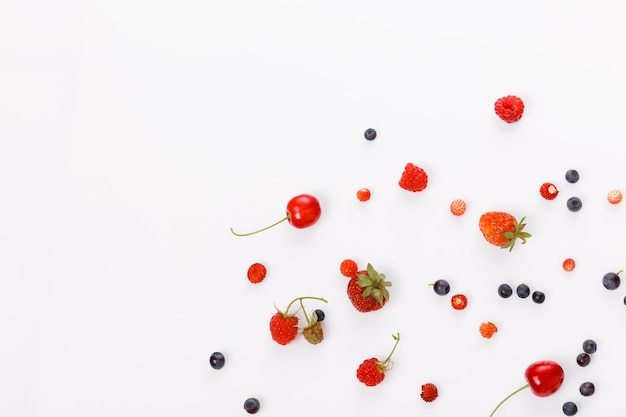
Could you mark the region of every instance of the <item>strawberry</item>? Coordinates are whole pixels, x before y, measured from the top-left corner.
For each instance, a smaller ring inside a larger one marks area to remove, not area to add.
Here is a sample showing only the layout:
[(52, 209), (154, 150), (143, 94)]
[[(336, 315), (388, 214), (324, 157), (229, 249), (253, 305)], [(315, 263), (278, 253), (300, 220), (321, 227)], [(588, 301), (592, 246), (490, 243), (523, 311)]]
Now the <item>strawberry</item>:
[(451, 303), (452, 307), (456, 310), (462, 310), (466, 308), (468, 303), (467, 298), (465, 295), (461, 294), (456, 294), (451, 297)]
[(563, 262), (562, 266), (565, 271), (570, 272), (574, 270), (576, 264), (574, 259), (570, 258), (566, 258)]
[(614, 190), (609, 191), (607, 195), (607, 200), (612, 204), (618, 204), (622, 201), (623, 195), (621, 191), (616, 189), (612, 189)]
[(347, 294), (354, 307), (361, 312), (369, 312), (378, 310), (384, 306), (389, 299), (389, 293), (387, 288), (393, 284), (389, 281), (386, 281), (385, 275), (377, 272), (372, 265), (368, 263), (367, 270), (358, 271), (355, 276), (350, 279), (347, 286)]
[(422, 399), (426, 402), (431, 402), (435, 400), (438, 396), (438, 389), (436, 385), (432, 383), (426, 383), (421, 386), (421, 393), (420, 395)]
[(263, 264), (259, 263), (253, 263), (248, 269), (247, 274), (248, 280), (252, 283), (256, 284), (261, 282), (265, 279), (266, 275), (266, 268)]
[(428, 176), (426, 172), (421, 168), (411, 163), (407, 163), (399, 181), (399, 186), (404, 189), (409, 191), (416, 192), (424, 190), (427, 186), (428, 180)]
[(362, 188), (358, 190), (356, 194), (359, 201), (363, 202), (368, 201), (371, 197), (371, 191), (367, 188)]
[(497, 100), (494, 105), (494, 109), (496, 114), (503, 120), (508, 123), (512, 123), (520, 120), (524, 111), (524, 103), (520, 98), (513, 95), (502, 97)]
[(316, 297), (306, 297), (300, 297), (291, 301), (284, 312), (277, 309), (277, 311), (271, 318), (269, 327), (272, 339), (279, 344), (286, 345), (292, 342), (296, 338), (298, 331), (299, 318), (292, 314), (287, 313), (291, 306), (298, 300), (303, 307), (302, 299), (313, 299), (325, 302), (327, 302), (324, 298)]
[(389, 355), (384, 361), (380, 361), (375, 357), (365, 360), (358, 366), (356, 374), (358, 380), (367, 386), (375, 386), (379, 384), (384, 380), (386, 372), (391, 369), (392, 365), (391, 358), (397, 346), (400, 339), (400, 333), (392, 336), (395, 341), (394, 347)]
[(552, 200), (556, 198), (559, 192), (555, 185), (551, 183), (547, 182), (542, 184), (539, 191), (540, 191), (541, 196), (547, 200)]
[(460, 199), (456, 199), (451, 202), (450, 206), (450, 210), (452, 214), (456, 216), (460, 216), (464, 214), (466, 210), (466, 204), (464, 200)]
[(346, 259), (340, 263), (340, 271), (343, 276), (351, 278), (355, 276), (358, 270), (358, 268), (357, 264), (354, 260), (350, 259)]
[(512, 250), (518, 237), (524, 245), (527, 239), (532, 235), (522, 230), (525, 228), (524, 217), (518, 222), (515, 217), (508, 213), (504, 212), (497, 212), (487, 212), (482, 215), (479, 220), (479, 228), (486, 240), (491, 244)]
[(488, 339), (492, 337), (498, 330), (497, 326), (494, 323), (490, 322), (480, 323), (479, 330), (480, 332), (483, 337)]

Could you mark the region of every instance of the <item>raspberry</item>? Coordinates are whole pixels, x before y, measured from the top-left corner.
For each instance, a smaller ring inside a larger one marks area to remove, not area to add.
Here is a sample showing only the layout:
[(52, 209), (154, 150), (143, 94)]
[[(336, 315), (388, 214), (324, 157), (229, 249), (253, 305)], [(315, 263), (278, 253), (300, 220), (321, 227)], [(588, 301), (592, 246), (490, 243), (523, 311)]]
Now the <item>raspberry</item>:
[(623, 196), (620, 190), (615, 189), (608, 192), (607, 198), (610, 204), (617, 204), (621, 202), (623, 197)]
[(451, 304), (454, 309), (458, 310), (462, 310), (466, 308), (467, 306), (467, 298), (465, 295), (461, 294), (457, 294), (452, 296), (451, 300)]
[(424, 190), (427, 186), (428, 180), (428, 176), (426, 172), (421, 168), (411, 163), (407, 163), (401, 177), (399, 181), (399, 186), (404, 189), (409, 191), (416, 192)]
[(466, 210), (466, 202), (461, 199), (456, 199), (451, 202), (450, 206), (450, 210), (452, 214), (456, 216), (460, 216), (464, 214)]
[(350, 278), (355, 277), (358, 270), (358, 266), (357, 266), (356, 262), (350, 259), (346, 259), (340, 263), (340, 270), (341, 274), (345, 276)]
[(313, 344), (317, 344), (321, 342), (324, 338), (323, 329), (320, 322), (318, 321), (312, 325), (303, 329), (302, 333), (304, 337), (309, 343)]
[(555, 185), (551, 183), (547, 182), (542, 184), (539, 191), (540, 191), (541, 196), (547, 200), (552, 200), (556, 198), (559, 192)]
[(494, 105), (495, 113), (503, 120), (508, 123), (512, 123), (517, 121), (521, 119), (524, 109), (524, 104), (522, 100), (518, 97), (511, 95), (502, 97), (497, 100)]
[(286, 316), (280, 312), (276, 312), (271, 318), (269, 326), (272, 338), (276, 342), (282, 345), (286, 345), (291, 342), (296, 338), (298, 330), (298, 318), (294, 316)]
[(490, 322), (484, 322), (486, 323), (482, 323), (479, 327), (479, 331), (483, 337), (488, 339), (492, 337), (498, 330), (496, 325), (494, 323)]
[(247, 275), (249, 281), (254, 284), (262, 282), (266, 276), (266, 268), (263, 264), (259, 263), (254, 263), (248, 268)]
[(562, 266), (564, 270), (569, 272), (573, 270), (575, 267), (575, 263), (574, 259), (570, 258), (568, 258), (564, 260)]
[(368, 386), (375, 386), (381, 383), (385, 377), (385, 373), (379, 368), (378, 363), (379, 362), (377, 358), (371, 358), (362, 362), (359, 366), (356, 374), (358, 380)]
[(357, 194), (356, 194), (359, 201), (364, 202), (369, 200), (371, 196), (371, 193), (369, 189), (365, 188), (362, 188), (357, 191)]
[(426, 402), (431, 402), (435, 400), (438, 396), (438, 389), (436, 385), (432, 383), (426, 383), (421, 386), (421, 398)]

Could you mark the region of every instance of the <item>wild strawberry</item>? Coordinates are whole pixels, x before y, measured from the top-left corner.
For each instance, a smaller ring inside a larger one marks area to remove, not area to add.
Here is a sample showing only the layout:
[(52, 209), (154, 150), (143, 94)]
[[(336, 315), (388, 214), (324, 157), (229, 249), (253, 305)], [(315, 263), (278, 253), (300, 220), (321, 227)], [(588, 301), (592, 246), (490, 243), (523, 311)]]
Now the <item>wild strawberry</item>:
[(562, 266), (565, 271), (570, 272), (575, 268), (575, 260), (571, 258), (566, 258), (563, 262)]
[(384, 361), (379, 361), (376, 357), (367, 359), (362, 362), (357, 369), (356, 375), (358, 380), (367, 386), (375, 386), (379, 384), (384, 380), (386, 372), (391, 369), (392, 365), (391, 358), (400, 340), (400, 334), (395, 335), (391, 335), (395, 341), (394, 347), (389, 355)]
[(518, 97), (513, 95), (502, 97), (497, 100), (494, 105), (495, 113), (503, 120), (508, 123), (512, 123), (520, 120), (524, 111), (524, 104), (522, 100)]
[(409, 191), (416, 192), (424, 190), (427, 186), (428, 180), (428, 176), (426, 172), (421, 168), (411, 163), (407, 163), (400, 179), (399, 182), (400, 187), (404, 189)]
[(367, 188), (362, 188), (358, 190), (356, 195), (359, 201), (364, 202), (369, 200), (371, 196), (371, 191)]
[(347, 293), (351, 302), (356, 309), (361, 312), (369, 312), (378, 310), (384, 306), (389, 299), (389, 293), (387, 287), (393, 286), (391, 282), (387, 281), (385, 275), (377, 272), (372, 265), (368, 263), (367, 270), (357, 272), (349, 281), (347, 287)]
[(438, 396), (438, 389), (436, 385), (432, 383), (426, 383), (421, 386), (421, 398), (426, 402), (431, 402), (435, 400)]
[(340, 263), (340, 271), (343, 276), (351, 278), (356, 276), (358, 269), (357, 263), (354, 260), (350, 259), (346, 259)]
[(288, 313), (289, 309), (296, 301), (300, 301), (301, 306), (303, 299), (313, 299), (325, 302), (327, 302), (325, 299), (317, 297), (300, 297), (291, 301), (283, 313), (277, 309), (277, 312), (271, 317), (269, 327), (272, 339), (276, 342), (282, 345), (287, 345), (295, 339), (298, 333), (298, 327), (299, 319), (294, 315)]
[(617, 204), (621, 202), (623, 197), (623, 196), (620, 190), (615, 189), (608, 192), (607, 199), (611, 204)]
[(452, 307), (456, 310), (462, 310), (466, 308), (468, 303), (467, 298), (465, 295), (461, 294), (456, 294), (451, 297), (451, 303)]
[(259, 263), (254, 263), (248, 268), (247, 275), (249, 281), (254, 284), (262, 282), (266, 276), (266, 268), (263, 264)]
[(490, 322), (480, 323), (479, 330), (480, 332), (483, 337), (488, 339), (492, 337), (498, 330), (497, 326), (494, 323)]
[(450, 210), (452, 214), (456, 216), (460, 216), (464, 214), (466, 210), (466, 202), (460, 199), (456, 199), (451, 202), (450, 206)]
[(541, 196), (547, 200), (552, 200), (556, 198), (559, 192), (555, 185), (551, 183), (547, 182), (542, 184), (539, 191), (540, 191)]
[(479, 218), (479, 227), (485, 239), (491, 244), (512, 250), (518, 237), (524, 245), (527, 239), (532, 235), (522, 230), (525, 228), (524, 217), (518, 222), (515, 217), (508, 213), (504, 212), (486, 212)]

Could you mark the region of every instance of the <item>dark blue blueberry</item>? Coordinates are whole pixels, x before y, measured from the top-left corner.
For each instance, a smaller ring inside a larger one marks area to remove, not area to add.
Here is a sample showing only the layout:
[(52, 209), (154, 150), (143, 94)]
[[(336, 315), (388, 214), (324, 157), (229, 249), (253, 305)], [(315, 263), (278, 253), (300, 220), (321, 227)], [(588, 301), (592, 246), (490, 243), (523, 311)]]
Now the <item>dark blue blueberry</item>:
[(317, 318), (317, 321), (320, 322), (324, 320), (325, 319), (325, 315), (324, 311), (320, 309), (316, 309), (314, 312)]
[(582, 347), (584, 352), (590, 354), (594, 354), (597, 350), (597, 344), (595, 341), (591, 339), (586, 339), (583, 343)]
[(591, 382), (585, 382), (580, 385), (579, 390), (581, 395), (585, 396), (589, 396), (593, 395), (595, 391), (595, 387), (593, 383)]
[(508, 298), (512, 295), (513, 291), (511, 286), (509, 284), (503, 283), (505, 284), (501, 284), (498, 288), (498, 293), (500, 297), (504, 298)]
[(543, 292), (539, 291), (534, 291), (532, 294), (532, 299), (535, 303), (540, 304), (544, 302), (545, 300), (545, 295)]
[(516, 288), (516, 292), (519, 298), (527, 298), (530, 294), (530, 288), (525, 284), (521, 284)]
[(377, 137), (377, 133), (375, 129), (369, 128), (364, 132), (364, 136), (366, 140), (373, 140)]
[(574, 416), (577, 412), (578, 411), (577, 406), (574, 402), (569, 401), (564, 403), (562, 407), (563, 413), (567, 416)]
[(225, 362), (225, 358), (223, 354), (220, 352), (215, 352), (213, 353), (212, 353), (209, 359), (210, 366), (215, 369), (220, 369), (224, 366)]
[(577, 356), (576, 360), (577, 364), (582, 367), (586, 367), (590, 362), (591, 358), (589, 354), (587, 353), (581, 353)]
[(260, 408), (260, 403), (258, 399), (254, 398), (249, 398), (245, 400), (244, 405), (244, 409), (250, 414), (254, 414), (258, 412)]
[(617, 289), (620, 285), (621, 284), (621, 280), (618, 274), (613, 272), (609, 272), (604, 275), (602, 281), (604, 287), (609, 290), (613, 290)]
[(582, 207), (582, 202), (580, 198), (576, 197), (572, 197), (568, 199), (566, 204), (568, 209), (572, 212), (578, 212)]
[(571, 170), (566, 171), (565, 178), (567, 182), (572, 183), (576, 183), (579, 179), (580, 177), (578, 171), (574, 169), (569, 169)]
[(448, 281), (447, 281), (443, 279), (439, 279), (434, 282), (433, 287), (434, 292), (439, 295), (443, 296), (449, 293), (450, 289), (450, 285), (449, 285)]

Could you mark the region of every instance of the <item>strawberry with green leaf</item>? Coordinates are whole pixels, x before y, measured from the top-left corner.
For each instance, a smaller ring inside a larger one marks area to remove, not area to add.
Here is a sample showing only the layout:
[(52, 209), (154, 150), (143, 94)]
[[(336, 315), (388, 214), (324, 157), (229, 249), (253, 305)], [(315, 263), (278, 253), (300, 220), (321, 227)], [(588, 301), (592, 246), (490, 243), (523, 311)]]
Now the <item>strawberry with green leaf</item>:
[(354, 307), (361, 312), (369, 312), (381, 309), (389, 299), (389, 294), (388, 287), (392, 286), (391, 282), (386, 280), (385, 275), (377, 272), (369, 262), (366, 270), (358, 271), (355, 276), (351, 277), (347, 287), (347, 293), (350, 300)]

